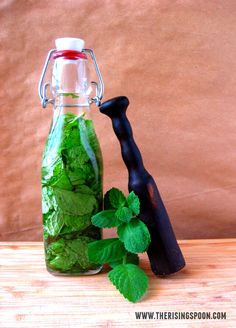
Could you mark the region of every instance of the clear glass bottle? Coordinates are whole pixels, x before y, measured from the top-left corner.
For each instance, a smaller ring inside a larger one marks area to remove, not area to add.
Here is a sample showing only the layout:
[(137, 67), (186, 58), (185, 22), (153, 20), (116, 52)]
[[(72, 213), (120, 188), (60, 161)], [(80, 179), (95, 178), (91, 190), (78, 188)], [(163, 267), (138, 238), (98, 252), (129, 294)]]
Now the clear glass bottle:
[(57, 50), (54, 54), (51, 89), (54, 103), (53, 116), (50, 130), (43, 155), (42, 168), (42, 203), (44, 239), (46, 263), (48, 271), (57, 275), (73, 275), (94, 274), (100, 271), (101, 267), (89, 261), (87, 253), (87, 244), (92, 241), (101, 239), (101, 230), (91, 224), (91, 216), (98, 212), (102, 209), (102, 201), (103, 197), (102, 188), (103, 171), (101, 150), (95, 132), (89, 105), (89, 95), (91, 91), (91, 85), (88, 75), (88, 61), (85, 54), (80, 51), (82, 47), (81, 40), (65, 38), (56, 40)]

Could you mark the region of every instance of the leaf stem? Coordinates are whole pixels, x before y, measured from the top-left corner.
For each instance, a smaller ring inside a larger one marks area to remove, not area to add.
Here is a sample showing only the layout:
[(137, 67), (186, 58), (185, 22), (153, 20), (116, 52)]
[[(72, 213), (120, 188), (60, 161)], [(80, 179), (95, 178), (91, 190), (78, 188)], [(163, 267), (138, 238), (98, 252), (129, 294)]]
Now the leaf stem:
[(127, 253), (123, 256), (123, 260), (122, 264), (126, 264), (127, 257)]

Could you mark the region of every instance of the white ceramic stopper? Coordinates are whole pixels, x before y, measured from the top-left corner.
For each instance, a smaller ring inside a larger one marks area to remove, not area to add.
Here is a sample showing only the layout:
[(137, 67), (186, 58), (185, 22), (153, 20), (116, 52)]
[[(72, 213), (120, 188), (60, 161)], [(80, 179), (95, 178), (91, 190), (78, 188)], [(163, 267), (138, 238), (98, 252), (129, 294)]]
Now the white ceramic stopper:
[(55, 40), (56, 48), (56, 49), (60, 51), (63, 50), (69, 50), (82, 51), (84, 47), (84, 40), (77, 38), (63, 37), (65, 38), (59, 38)]

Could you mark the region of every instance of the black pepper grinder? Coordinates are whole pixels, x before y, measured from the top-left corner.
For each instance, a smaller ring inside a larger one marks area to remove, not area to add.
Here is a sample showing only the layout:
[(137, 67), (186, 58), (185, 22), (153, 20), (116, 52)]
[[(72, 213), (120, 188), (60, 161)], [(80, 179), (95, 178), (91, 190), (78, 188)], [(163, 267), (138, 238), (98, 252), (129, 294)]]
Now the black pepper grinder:
[(120, 143), (122, 156), (129, 173), (129, 178), (128, 187), (129, 191), (133, 191), (139, 196), (140, 202), (140, 217), (147, 226), (151, 236), (151, 242), (147, 252), (150, 262), (152, 270), (156, 275), (166, 275), (174, 273), (182, 269), (185, 265), (185, 261), (177, 241), (171, 225), (170, 220), (154, 180), (152, 176), (147, 171), (144, 166), (140, 152), (133, 138), (132, 128), (126, 115), (126, 111), (129, 104), (128, 97), (121, 96), (108, 100), (99, 106), (100, 112), (110, 117), (112, 121), (113, 129)]

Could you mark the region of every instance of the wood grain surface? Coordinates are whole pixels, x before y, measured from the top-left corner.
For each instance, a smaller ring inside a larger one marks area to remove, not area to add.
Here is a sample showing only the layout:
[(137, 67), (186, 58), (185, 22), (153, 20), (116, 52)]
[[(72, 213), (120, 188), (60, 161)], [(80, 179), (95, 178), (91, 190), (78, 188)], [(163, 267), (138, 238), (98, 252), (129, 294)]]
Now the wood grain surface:
[[(94, 50), (105, 86), (104, 100), (123, 95), (129, 98), (130, 104), (127, 114), (132, 125), (135, 139), (141, 151), (145, 165), (157, 183), (178, 239), (235, 238), (236, 224), (235, 216), (236, 210), (236, 140), (235, 133), (236, 111), (236, 0), (58, 0), (54, 1), (44, 0), (0, 0), (0, 86), (1, 127), (0, 132), (1, 147), (0, 180), (4, 188), (0, 188), (0, 241), (41, 241), (42, 225), (39, 215), (41, 211), (41, 165), (42, 153), (52, 118), (52, 107), (42, 110), (37, 91), (37, 86), (47, 52), (55, 46), (54, 40), (59, 37), (77, 37), (85, 40), (85, 47)], [(120, 153), (120, 148), (112, 129), (111, 123), (93, 104), (91, 108), (104, 159), (104, 192), (114, 186), (127, 193), (127, 174)], [(91, 79), (97, 80), (91, 63)], [(50, 80), (50, 70), (46, 80)]]
[[(236, 287), (235, 283), (236, 265), (236, 239), (222, 239), (220, 240), (195, 240), (181, 241), (180, 243), (187, 262), (187, 267), (175, 275), (164, 278), (157, 278), (151, 273), (146, 255), (141, 255), (141, 266), (146, 269), (149, 276), (149, 290), (143, 301), (135, 304), (127, 302), (115, 289), (108, 280), (105, 272), (93, 276), (71, 277), (58, 277), (50, 275), (45, 269), (43, 247), (41, 242), (17, 242), (0, 243), (0, 328), (19, 327), (106, 327), (213, 327), (236, 327)], [(227, 312), (227, 320), (157, 320), (145, 319), (136, 320), (135, 311), (149, 311), (153, 312), (172, 311), (196, 311)]]

